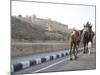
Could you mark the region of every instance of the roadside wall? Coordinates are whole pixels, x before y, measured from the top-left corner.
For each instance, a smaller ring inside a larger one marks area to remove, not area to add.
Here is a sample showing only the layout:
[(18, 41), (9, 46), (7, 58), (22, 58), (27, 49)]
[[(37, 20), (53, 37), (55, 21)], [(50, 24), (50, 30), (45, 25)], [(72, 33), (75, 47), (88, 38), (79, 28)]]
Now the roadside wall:
[(45, 44), (41, 43), (39, 44), (35, 44), (29, 43), (31, 44), (11, 44), (11, 56), (20, 56), (32, 54), (36, 53), (41, 52), (51, 51), (62, 50), (66, 48), (69, 48), (69, 45), (66, 43), (48, 43), (50, 44), (43, 43)]

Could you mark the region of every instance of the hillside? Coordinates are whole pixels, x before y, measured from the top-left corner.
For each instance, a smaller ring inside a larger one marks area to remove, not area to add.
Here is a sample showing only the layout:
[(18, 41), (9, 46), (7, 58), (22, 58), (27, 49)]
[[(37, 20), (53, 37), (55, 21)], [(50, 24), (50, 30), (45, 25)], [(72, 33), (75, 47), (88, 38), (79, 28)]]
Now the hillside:
[(27, 39), (25, 40), (30, 39), (35, 39), (33, 40), (37, 39), (38, 40), (42, 38), (42, 40), (45, 35), (43, 30), (39, 30), (39, 29), (34, 27), (34, 29), (31, 25), (31, 24), (24, 21), (22, 21), (14, 17), (11, 17), (11, 28), (12, 38), (19, 39)]
[(61, 40), (65, 40), (66, 38), (67, 33), (64, 33), (63, 31), (63, 33), (59, 31), (60, 32), (51, 32), (44, 30), (44, 29), (41, 24), (41, 26), (36, 25), (32, 26), (32, 24), (28, 22), (17, 18), (12, 16), (11, 19), (11, 35), (12, 39), (24, 40), (22, 39), (30, 41), (37, 40), (57, 40), (57, 41)]

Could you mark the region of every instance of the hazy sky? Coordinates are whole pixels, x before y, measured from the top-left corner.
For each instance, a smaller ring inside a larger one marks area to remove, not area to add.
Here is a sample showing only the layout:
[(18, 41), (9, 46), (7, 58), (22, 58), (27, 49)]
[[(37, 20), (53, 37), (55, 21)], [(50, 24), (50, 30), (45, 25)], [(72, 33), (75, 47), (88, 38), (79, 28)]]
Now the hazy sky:
[(93, 30), (95, 30), (95, 7), (93, 6), (88, 6), (72, 5), (66, 5), (68, 4), (64, 5), (60, 4), (56, 4), (40, 3), (28, 2), (24, 2), (12, 1), (12, 14), (13, 16), (17, 15), (16, 16), (20, 14), (23, 16), (30, 15), (34, 15), (34, 14), (38, 16), (36, 17), (43, 18), (51, 18), (51, 19), (62, 23), (68, 25), (69, 28), (71, 28), (75, 27), (77, 29), (81, 29), (83, 28), (83, 24), (87, 22), (88, 21), (90, 21), (93, 27)]

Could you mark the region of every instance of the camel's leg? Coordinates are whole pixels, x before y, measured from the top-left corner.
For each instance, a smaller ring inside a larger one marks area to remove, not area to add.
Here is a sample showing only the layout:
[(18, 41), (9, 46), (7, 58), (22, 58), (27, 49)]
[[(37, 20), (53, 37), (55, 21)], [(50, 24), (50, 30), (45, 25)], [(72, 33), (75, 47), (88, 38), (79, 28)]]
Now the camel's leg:
[(87, 42), (85, 47), (86, 53), (88, 53), (88, 44)]
[(70, 48), (70, 60), (72, 60), (72, 56), (73, 50), (72, 52), (73, 43), (71, 41)]
[(86, 51), (86, 42), (84, 42), (83, 44), (84, 46), (84, 50), (83, 52), (85, 55)]
[(77, 56), (78, 50), (78, 46), (76, 44), (75, 51), (75, 60), (77, 60)]
[(76, 61), (77, 57), (77, 47), (76, 46), (78, 45), (74, 44), (73, 53)]

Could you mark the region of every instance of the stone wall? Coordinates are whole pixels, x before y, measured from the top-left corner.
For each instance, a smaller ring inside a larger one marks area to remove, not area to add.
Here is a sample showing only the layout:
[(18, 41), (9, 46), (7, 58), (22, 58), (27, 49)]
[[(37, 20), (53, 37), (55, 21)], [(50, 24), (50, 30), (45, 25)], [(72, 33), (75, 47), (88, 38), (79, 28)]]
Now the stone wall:
[(51, 51), (62, 50), (69, 47), (70, 46), (66, 43), (57, 43), (45, 44), (47, 43), (41, 44), (42, 43), (38, 44), (34, 44), (30, 43), (31, 44), (12, 44), (11, 47), (11, 56), (20, 56), (32, 54), (40, 52), (46, 52)]

